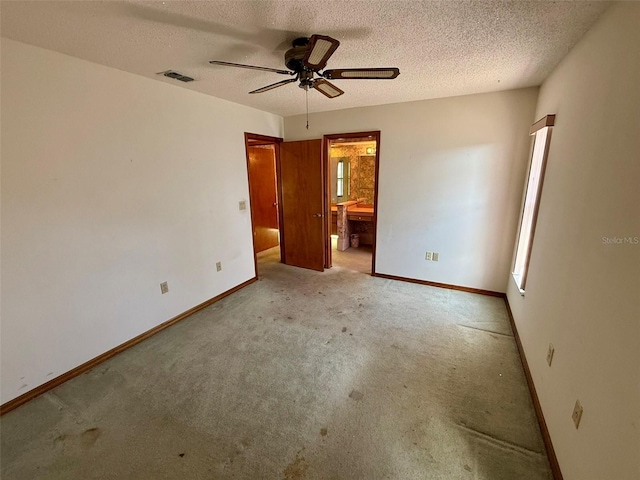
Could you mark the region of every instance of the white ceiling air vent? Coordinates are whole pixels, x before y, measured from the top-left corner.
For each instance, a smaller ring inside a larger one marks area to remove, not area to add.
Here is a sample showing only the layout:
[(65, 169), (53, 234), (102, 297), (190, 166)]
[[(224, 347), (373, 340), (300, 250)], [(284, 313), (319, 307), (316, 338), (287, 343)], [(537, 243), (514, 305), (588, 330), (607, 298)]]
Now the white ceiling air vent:
[(175, 71), (171, 70), (167, 70), (167, 71), (160, 72), (157, 74), (161, 74), (167, 77), (175, 79), (184, 82), (189, 82), (194, 81), (194, 78), (187, 76)]

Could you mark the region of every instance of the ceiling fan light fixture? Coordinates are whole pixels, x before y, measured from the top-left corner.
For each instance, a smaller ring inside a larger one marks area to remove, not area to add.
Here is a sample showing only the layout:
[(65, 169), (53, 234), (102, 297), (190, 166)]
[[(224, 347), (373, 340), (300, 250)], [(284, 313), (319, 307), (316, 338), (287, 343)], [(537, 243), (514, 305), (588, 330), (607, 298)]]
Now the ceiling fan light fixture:
[(320, 92), (326, 96), (330, 98), (334, 98), (340, 96), (345, 92), (340, 89), (334, 85), (327, 81), (323, 79), (319, 79), (314, 82), (313, 87)]

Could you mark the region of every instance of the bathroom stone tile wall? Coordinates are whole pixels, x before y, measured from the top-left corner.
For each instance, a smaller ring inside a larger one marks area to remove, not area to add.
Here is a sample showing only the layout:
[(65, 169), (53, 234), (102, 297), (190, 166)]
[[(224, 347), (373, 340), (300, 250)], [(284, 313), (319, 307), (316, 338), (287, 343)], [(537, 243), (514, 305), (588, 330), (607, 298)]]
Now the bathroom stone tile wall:
[(335, 190), (335, 186), (336, 180), (335, 175), (336, 167), (332, 164), (342, 158), (347, 159), (350, 165), (350, 195), (337, 200), (338, 201), (356, 200), (359, 198), (365, 198), (365, 203), (373, 204), (374, 200), (375, 166), (375, 155), (366, 155), (366, 149), (368, 145), (364, 144), (350, 145), (338, 146), (331, 149), (332, 167), (332, 201), (336, 203)]

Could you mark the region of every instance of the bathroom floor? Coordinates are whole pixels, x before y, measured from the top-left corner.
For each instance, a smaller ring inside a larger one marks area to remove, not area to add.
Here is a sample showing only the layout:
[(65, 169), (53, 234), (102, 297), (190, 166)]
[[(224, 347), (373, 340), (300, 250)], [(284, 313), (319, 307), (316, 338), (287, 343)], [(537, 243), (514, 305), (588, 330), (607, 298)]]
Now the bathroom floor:
[(344, 268), (363, 273), (370, 274), (371, 272), (372, 260), (372, 246), (365, 245), (361, 245), (357, 248), (351, 247), (344, 251), (337, 250), (337, 239), (332, 237), (332, 263), (333, 267)]

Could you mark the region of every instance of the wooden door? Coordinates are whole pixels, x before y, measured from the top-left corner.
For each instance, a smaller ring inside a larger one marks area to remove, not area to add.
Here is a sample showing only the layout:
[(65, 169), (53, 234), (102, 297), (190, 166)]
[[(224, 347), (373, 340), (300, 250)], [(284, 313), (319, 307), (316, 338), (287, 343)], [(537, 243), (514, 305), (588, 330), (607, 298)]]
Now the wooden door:
[(283, 260), (286, 264), (320, 271), (324, 271), (325, 235), (325, 216), (323, 183), (324, 179), (324, 168), (322, 150), (322, 139), (305, 141), (285, 142), (280, 144), (281, 204), (283, 241)]
[(276, 186), (275, 153), (273, 144), (263, 146), (248, 146), (250, 194), (251, 213), (253, 222), (254, 249), (257, 253), (279, 245), (278, 214)]

